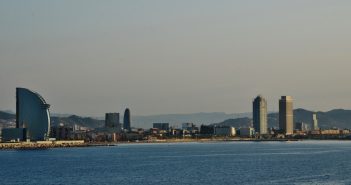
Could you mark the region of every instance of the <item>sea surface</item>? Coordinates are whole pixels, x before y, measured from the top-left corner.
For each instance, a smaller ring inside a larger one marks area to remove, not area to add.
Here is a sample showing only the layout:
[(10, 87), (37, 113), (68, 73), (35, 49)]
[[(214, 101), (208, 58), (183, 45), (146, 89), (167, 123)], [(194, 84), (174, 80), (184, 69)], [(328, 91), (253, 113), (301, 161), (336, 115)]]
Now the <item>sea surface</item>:
[(196, 185), (211, 184), (215, 185), (232, 184), (257, 184), (261, 185), (282, 184), (304, 184), (308, 185), (317, 184), (329, 184), (333, 185), (344, 184), (351, 184), (351, 141), (299, 141), (297, 142), (229, 142), (195, 143), (157, 144), (122, 144), (115, 147), (60, 148), (44, 150), (6, 150), (0, 151), (0, 184), (24, 184), (28, 185), (57, 184), (67, 185), (72, 184), (103, 184), (130, 185), (181, 184)]

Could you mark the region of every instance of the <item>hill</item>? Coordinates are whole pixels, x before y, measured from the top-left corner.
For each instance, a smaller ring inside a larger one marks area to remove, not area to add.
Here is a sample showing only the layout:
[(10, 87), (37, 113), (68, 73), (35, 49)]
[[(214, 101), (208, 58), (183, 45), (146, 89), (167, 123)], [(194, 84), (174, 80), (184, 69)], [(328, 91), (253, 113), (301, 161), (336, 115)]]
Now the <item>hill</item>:
[(246, 118), (239, 118), (233, 119), (229, 119), (217, 124), (213, 124), (215, 125), (226, 126), (231, 126), (236, 128), (252, 126), (252, 119), (250, 118), (244, 117)]
[(182, 123), (189, 122), (193, 123), (197, 125), (205, 124), (207, 125), (212, 123), (216, 123), (220, 122), (224, 120), (243, 117), (247, 117), (251, 115), (251, 113), (225, 114), (227, 113), (221, 112), (215, 112), (211, 113), (204, 113), (182, 114), (169, 114), (161, 115), (139, 116), (134, 116), (132, 117), (133, 127), (149, 128), (152, 127), (152, 123), (162, 122), (166, 122), (173, 126), (178, 127), (180, 127)]
[[(103, 120), (99, 120), (87, 117), (82, 117), (74, 115), (66, 117), (64, 117), (58, 116), (60, 117), (55, 116), (51, 116), (51, 124), (54, 126), (58, 125), (61, 123), (65, 124), (63, 125), (73, 126), (76, 124), (80, 126), (91, 128), (95, 128), (102, 127), (104, 126), (104, 122)], [(15, 123), (15, 118), (16, 120), (15, 114), (8, 113), (3, 111), (0, 111), (0, 128), (9, 127), (14, 127)]]
[[(351, 110), (337, 109), (336, 109), (326, 112), (317, 112), (317, 116), (319, 124), (320, 127), (324, 129), (336, 127), (337, 128), (351, 128)], [(307, 123), (311, 127), (312, 120), (312, 116), (313, 112), (308, 110), (302, 109), (295, 109), (294, 112), (294, 122), (303, 122)], [(218, 123), (218, 125), (231, 125), (235, 127), (238, 127), (238, 122), (240, 123), (239, 125), (241, 125), (248, 126), (252, 124), (252, 119), (250, 118), (246, 118), (248, 119), (234, 119), (226, 120), (223, 122)], [(268, 115), (268, 126), (278, 128), (279, 126), (279, 117), (278, 113), (271, 113), (269, 114)]]
[(16, 118), (15, 114), (7, 113), (9, 112), (0, 111), (0, 119), (5, 120), (16, 119)]
[[(152, 123), (157, 122), (167, 122), (174, 126), (180, 127), (181, 123), (188, 122), (192, 122), (198, 125), (215, 123), (218, 125), (224, 125), (238, 127), (248, 126), (252, 125), (251, 113), (233, 114), (229, 114), (217, 112), (218, 113), (205, 113), (183, 114), (154, 115), (150, 116), (132, 116), (132, 127), (148, 128), (152, 127)], [(317, 116), (319, 121), (319, 126), (322, 128), (330, 128), (334, 127), (341, 128), (351, 128), (351, 110), (336, 109), (326, 112), (317, 112)], [(87, 117), (81, 117), (76, 115), (66, 116), (51, 116), (52, 125), (57, 125), (61, 123), (72, 126), (75, 124), (86, 127), (93, 128), (104, 127), (104, 120)], [(301, 121), (310, 124), (313, 112), (305, 109), (296, 109), (294, 112), (294, 122), (299, 122)], [(11, 122), (13, 124), (16, 115), (9, 113), (0, 111), (0, 117), (1, 123)], [(269, 127), (274, 127), (278, 128), (278, 113), (270, 113), (268, 116), (268, 123)]]
[[(236, 118), (248, 116), (252, 113), (228, 114), (220, 112), (215, 112), (213, 113), (205, 113), (183, 114), (172, 114), (162, 115), (140, 116), (132, 116), (132, 127), (145, 128), (152, 128), (152, 123), (159, 122), (168, 122), (173, 126), (180, 127), (182, 123), (186, 122), (190, 122), (194, 123), (198, 125), (203, 124), (208, 124), (222, 121), (231, 118)], [(75, 124), (86, 127), (93, 128), (98, 128), (104, 126), (104, 122), (103, 118), (80, 117), (76, 115), (62, 114), (55, 114), (51, 114), (51, 119), (52, 125), (59, 125), (61, 122), (65, 125), (73, 126)], [(1, 111), (0, 112), (0, 119), (6, 120), (15, 119), (15, 115)], [(123, 120), (121, 117), (121, 121)]]
[(65, 125), (74, 126), (75, 124), (81, 126), (91, 128), (96, 128), (103, 127), (104, 125), (104, 120), (99, 120), (88, 117), (81, 117), (76, 115), (72, 115), (68, 117), (51, 117), (52, 126), (53, 125), (58, 125), (61, 123), (63, 123)]

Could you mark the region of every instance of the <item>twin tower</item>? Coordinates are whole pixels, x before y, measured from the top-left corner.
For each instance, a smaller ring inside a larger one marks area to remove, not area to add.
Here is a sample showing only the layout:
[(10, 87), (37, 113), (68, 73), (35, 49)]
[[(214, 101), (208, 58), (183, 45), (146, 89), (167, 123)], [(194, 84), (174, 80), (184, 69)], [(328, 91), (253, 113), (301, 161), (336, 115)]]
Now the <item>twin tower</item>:
[[(289, 135), (293, 134), (293, 100), (291, 96), (282, 96), (280, 100), (279, 101), (279, 128), (284, 134)], [(256, 132), (260, 134), (268, 134), (268, 129), (267, 108), (267, 103), (266, 99), (259, 95), (254, 99), (253, 104), (253, 125)]]

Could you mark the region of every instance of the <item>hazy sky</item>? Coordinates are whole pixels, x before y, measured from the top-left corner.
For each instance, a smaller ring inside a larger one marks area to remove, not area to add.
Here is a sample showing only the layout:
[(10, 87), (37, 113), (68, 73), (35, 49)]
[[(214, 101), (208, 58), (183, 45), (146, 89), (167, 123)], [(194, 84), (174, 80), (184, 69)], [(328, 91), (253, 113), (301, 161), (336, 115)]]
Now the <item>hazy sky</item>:
[(291, 95), (294, 99), (294, 106), (314, 110), (327, 110), (335, 108), (351, 109), (351, 87), (349, 81), (351, 77), (351, 1), (347, 0), (223, 0), (139, 0), (109, 1), (69, 0), (65, 1), (1, 0), (0, 5), (0, 110), (15, 109), (15, 90), (17, 86), (29, 88), (38, 92), (51, 104), (51, 111), (58, 113), (73, 113), (81, 115), (103, 116), (105, 112), (122, 112), (125, 107), (129, 107), (134, 115), (142, 115), (172, 113), (217, 112), (237, 113), (251, 111), (251, 100), (260, 93), (267, 98), (270, 111), (278, 111), (278, 100), (281, 95)]

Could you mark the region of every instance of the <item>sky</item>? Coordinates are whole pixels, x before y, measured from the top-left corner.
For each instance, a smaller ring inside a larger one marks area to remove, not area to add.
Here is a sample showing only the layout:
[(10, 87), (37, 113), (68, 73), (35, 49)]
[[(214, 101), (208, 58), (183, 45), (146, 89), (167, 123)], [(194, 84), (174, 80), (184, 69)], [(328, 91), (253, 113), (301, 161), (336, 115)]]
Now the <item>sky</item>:
[(94, 0), (62, 0), (58, 1), (36, 0), (0, 0), (0, 110), (15, 110), (15, 87), (23, 87), (31, 89), (42, 95), (51, 106), (51, 112), (76, 114), (84, 116), (103, 116), (105, 112), (121, 112), (128, 106), (134, 115), (144, 115), (207, 112), (218, 112), (235, 113), (250, 112), (253, 98), (261, 93), (267, 100), (269, 111), (278, 111), (278, 99), (283, 95), (291, 95), (294, 99), (294, 107), (317, 111), (325, 111), (337, 108), (351, 109), (351, 88), (349, 84), (351, 64), (351, 0), (294, 0), (290, 1), (274, 0), (135, 0)]

